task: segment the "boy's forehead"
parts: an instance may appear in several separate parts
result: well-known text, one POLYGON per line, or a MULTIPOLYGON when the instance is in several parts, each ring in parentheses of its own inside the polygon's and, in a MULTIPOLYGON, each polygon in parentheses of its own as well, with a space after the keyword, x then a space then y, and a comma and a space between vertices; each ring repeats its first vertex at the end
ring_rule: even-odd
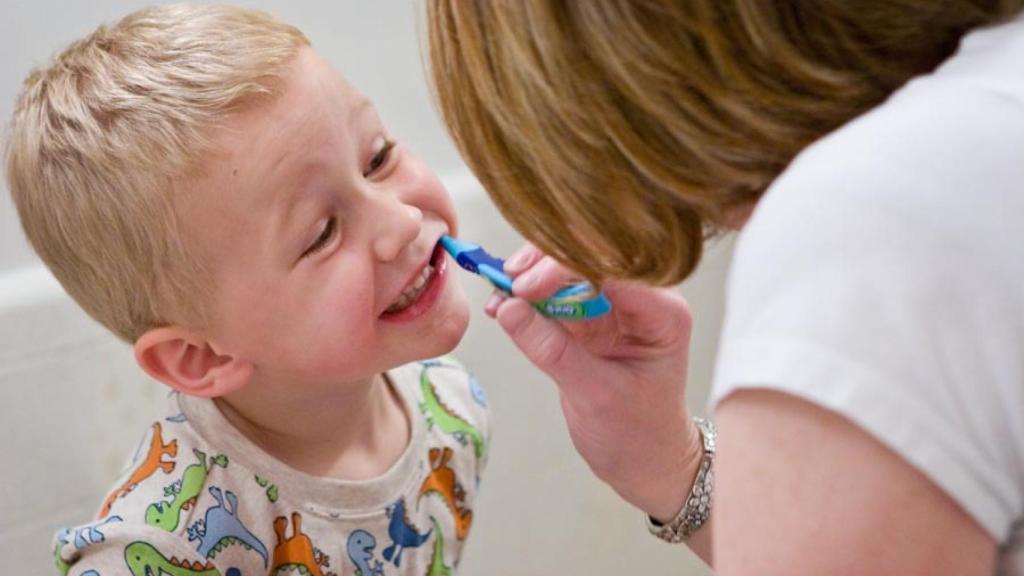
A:
POLYGON ((190 208, 217 215, 220 222, 235 220, 235 225, 245 228, 261 219, 257 213, 260 206, 274 211, 289 210, 298 190, 304 188, 304 181, 314 175, 317 163, 339 162, 338 154, 346 150, 355 151, 362 130, 377 126, 374 105, 322 57, 310 48, 303 48, 275 88, 274 97, 242 110, 220 128, 214 140, 214 149, 204 159, 205 168, 191 182, 196 185, 190 208))
POLYGON ((311 49, 305 48, 296 56, 295 61, 279 83, 275 97, 242 112, 226 125, 217 141, 218 146, 232 165, 232 174, 241 167, 251 174, 275 171, 315 153, 325 140, 354 138, 356 128, 366 125, 365 118, 376 114, 372 102, 347 81, 333 66, 311 49))
MULTIPOLYGON (((310 48, 303 48, 297 55, 278 85, 276 95, 267 103, 254 107, 240 122, 256 126, 256 131, 277 136, 282 134, 260 128, 270 125, 275 128, 292 132, 291 136, 308 134, 318 125, 332 126, 329 122, 333 120, 349 122, 364 108, 372 108, 372 103, 351 84, 325 59, 310 48)), ((271 141, 279 141, 275 136, 271 141)))

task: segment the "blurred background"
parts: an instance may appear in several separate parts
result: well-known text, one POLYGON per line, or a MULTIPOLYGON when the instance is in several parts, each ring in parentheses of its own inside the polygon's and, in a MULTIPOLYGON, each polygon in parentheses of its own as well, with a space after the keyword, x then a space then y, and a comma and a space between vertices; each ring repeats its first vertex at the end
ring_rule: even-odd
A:
MULTIPOLYGON (((40 264, 24 240, 6 188, 0 183, 0 386, 0 554, 7 574, 54 574, 51 539, 56 528, 89 520, 152 418, 160 412, 166 391, 136 368, 129 350, 79 311, 40 264)), ((456 353, 487 387, 494 416, 493 450, 459 574, 504 576, 578 574, 617 576, 625 573, 706 575, 712 573, 684 547, 665 544, 647 535, 642 516, 593 477, 569 441, 553 384, 527 363, 481 310, 490 290, 481 280, 464 276, 474 313, 469 332, 456 353)), ((318 50, 375 102, 382 118, 396 136, 436 170, 456 200, 465 238, 480 242, 499 255, 507 255, 522 243, 520 237, 505 224, 462 162, 441 125, 426 85, 423 62, 422 3, 417 0, 340 0, 278 1, 236 3, 263 9, 303 29, 318 50)), ((0 21, 0 114, 5 128, 23 77, 65 44, 148 3, 125 0, 3 0, 4 16, 0 21)), ((732 246, 729 238, 712 245, 697 274, 680 287, 692 305, 695 321, 689 378, 689 402, 695 414, 703 413, 722 313, 722 288, 732 246)))

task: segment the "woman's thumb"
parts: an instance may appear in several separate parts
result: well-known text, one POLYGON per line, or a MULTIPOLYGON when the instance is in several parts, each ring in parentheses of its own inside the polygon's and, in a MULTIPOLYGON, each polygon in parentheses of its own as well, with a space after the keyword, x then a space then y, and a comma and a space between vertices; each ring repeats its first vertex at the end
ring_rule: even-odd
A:
POLYGON ((531 304, 521 298, 510 298, 502 303, 497 310, 496 318, 498 322, 528 359, 551 377, 558 381, 560 376, 572 372, 574 364, 579 361, 581 351, 578 344, 566 330, 556 322, 543 316, 535 310, 531 304))

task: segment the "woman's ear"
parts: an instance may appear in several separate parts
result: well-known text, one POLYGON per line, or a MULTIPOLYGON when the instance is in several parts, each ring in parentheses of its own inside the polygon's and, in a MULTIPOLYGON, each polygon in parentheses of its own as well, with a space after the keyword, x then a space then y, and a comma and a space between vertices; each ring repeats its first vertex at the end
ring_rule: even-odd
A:
POLYGON ((171 326, 151 329, 142 335, 134 345, 135 358, 140 367, 149 375, 183 394, 209 398, 221 396, 242 388, 250 382, 253 371, 252 363, 230 355, 218 353, 205 338, 200 335, 177 326, 171 326))

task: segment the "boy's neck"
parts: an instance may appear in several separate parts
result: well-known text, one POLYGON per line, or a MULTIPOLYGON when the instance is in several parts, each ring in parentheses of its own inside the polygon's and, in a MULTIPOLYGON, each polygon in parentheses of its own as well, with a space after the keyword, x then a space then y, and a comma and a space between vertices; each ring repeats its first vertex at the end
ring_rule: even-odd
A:
POLYGON ((410 440, 411 426, 402 400, 387 380, 383 373, 365 381, 334 388, 327 395, 305 396, 295 393, 273 398, 239 393, 215 399, 216 404, 227 420, 240 432, 265 452, 291 467, 311 475, 351 480, 365 480, 382 475, 400 458, 410 440))

